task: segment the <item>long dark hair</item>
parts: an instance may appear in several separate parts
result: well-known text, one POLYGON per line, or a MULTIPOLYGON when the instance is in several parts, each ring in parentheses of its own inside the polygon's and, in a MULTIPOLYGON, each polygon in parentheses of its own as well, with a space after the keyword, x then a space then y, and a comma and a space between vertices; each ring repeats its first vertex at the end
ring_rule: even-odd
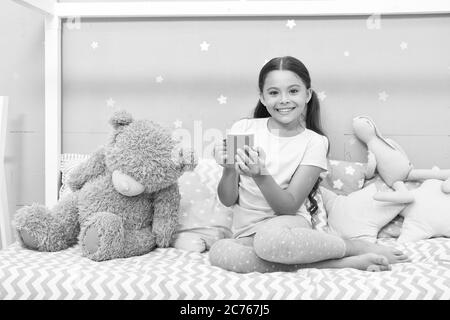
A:
MULTIPOLYGON (((298 75, 305 85, 307 89, 311 88, 311 80, 309 72, 304 64, 297 59, 291 56, 285 56, 283 57, 276 57, 267 62, 260 71, 258 84, 260 92, 262 94, 265 81, 268 73, 275 70, 287 70, 293 72, 298 75)), ((312 94, 311 98, 307 104, 307 108, 305 118, 306 128, 311 130, 321 135, 326 136, 322 127, 320 117, 320 104, 316 93, 312 89, 312 94)), ((312 217, 318 210, 318 205, 315 197, 320 183, 322 179, 319 177, 313 187, 308 196, 310 204, 307 208, 312 217)), ((254 110, 253 115, 254 118, 263 118, 270 117, 270 114, 259 99, 257 105, 254 110)))

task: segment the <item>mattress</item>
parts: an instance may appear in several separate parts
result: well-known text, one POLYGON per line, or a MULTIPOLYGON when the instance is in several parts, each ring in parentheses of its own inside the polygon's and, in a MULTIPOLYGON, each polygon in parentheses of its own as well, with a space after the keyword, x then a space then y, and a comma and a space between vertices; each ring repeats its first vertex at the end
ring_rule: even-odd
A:
POLYGON ((95 262, 80 256, 80 248, 76 246, 59 252, 47 253, 33 251, 22 248, 16 243, 0 251, 0 299, 5 300, 28 299, 60 300, 101 299, 153 299, 157 300, 190 299, 194 300, 211 299, 230 300, 263 299, 345 299, 378 300, 435 299, 450 300, 450 238, 434 238, 413 243, 397 244, 390 238, 381 242, 403 250, 411 257, 411 262, 393 265, 392 270, 378 273, 366 272, 348 268, 342 269, 316 269, 308 268, 289 273, 281 272, 240 274, 223 270, 210 265, 207 254, 184 251, 175 248, 157 249, 150 253, 142 256, 101 262, 95 262))

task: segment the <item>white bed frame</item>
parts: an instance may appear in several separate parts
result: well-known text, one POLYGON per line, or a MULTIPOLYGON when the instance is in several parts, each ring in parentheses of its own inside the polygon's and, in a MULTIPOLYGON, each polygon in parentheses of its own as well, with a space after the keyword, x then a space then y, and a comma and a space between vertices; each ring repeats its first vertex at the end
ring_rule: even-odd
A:
POLYGON ((197 18, 210 17, 288 17, 293 18, 303 16, 350 16, 378 14, 382 15, 425 14, 445 14, 450 13, 450 0, 444 0, 325 0, 303 1, 204 1, 180 1, 114 2, 60 3, 56 0, 11 0, 37 11, 45 16, 45 204, 50 206, 56 203, 58 198, 59 162, 61 151, 61 20, 67 18, 88 18, 159 17, 172 18, 193 17, 197 18))
POLYGON ((5 157, 6 139, 7 129, 8 107, 8 97, 0 96, 0 235, 1 237, 0 248, 4 248, 12 242, 12 238, 10 224, 10 215, 8 205, 8 201, 6 185, 6 179, 4 161, 5 157))

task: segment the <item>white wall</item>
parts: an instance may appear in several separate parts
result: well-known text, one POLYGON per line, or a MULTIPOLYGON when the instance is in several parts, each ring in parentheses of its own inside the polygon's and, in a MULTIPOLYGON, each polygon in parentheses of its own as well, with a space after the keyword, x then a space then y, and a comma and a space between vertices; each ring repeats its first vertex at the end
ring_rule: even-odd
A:
POLYGON ((8 132, 6 146, 6 157, 5 161, 8 193, 8 199, 11 217, 16 210, 24 205, 34 202, 42 202, 44 198, 43 188, 44 184, 44 156, 43 152, 44 142, 44 89, 43 85, 44 75, 43 53, 44 43, 44 20, 41 16, 10 1, 0 1, 0 95, 9 96, 8 132))

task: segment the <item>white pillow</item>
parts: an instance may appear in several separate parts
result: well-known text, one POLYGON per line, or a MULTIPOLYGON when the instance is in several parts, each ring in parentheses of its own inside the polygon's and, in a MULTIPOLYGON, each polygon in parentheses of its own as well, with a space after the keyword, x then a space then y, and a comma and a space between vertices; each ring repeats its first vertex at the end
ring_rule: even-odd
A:
POLYGON ((328 223, 330 230, 345 239, 361 239, 376 243, 378 232, 405 208, 405 204, 396 204, 380 202, 373 199, 373 195, 379 190, 377 183, 373 183, 357 191, 353 192, 346 196, 342 195, 337 195, 333 192, 322 187, 321 188, 325 206, 328 216, 328 223))
POLYGON ((450 237, 450 194, 446 194, 442 192, 441 188, 443 181, 432 179, 428 179, 423 182, 420 187, 411 191, 414 195, 415 201, 409 204, 402 213, 404 220, 398 242, 412 242, 437 237, 450 237))
POLYGON ((224 206, 220 202, 217 195, 217 187, 222 174, 222 167, 212 159, 203 158, 198 160, 198 164, 193 172, 187 172, 182 175, 178 181, 181 195, 179 225, 177 231, 172 240, 171 245, 176 248, 191 251, 202 252, 208 250, 213 243, 219 239, 231 237, 232 215, 232 209, 224 206))

